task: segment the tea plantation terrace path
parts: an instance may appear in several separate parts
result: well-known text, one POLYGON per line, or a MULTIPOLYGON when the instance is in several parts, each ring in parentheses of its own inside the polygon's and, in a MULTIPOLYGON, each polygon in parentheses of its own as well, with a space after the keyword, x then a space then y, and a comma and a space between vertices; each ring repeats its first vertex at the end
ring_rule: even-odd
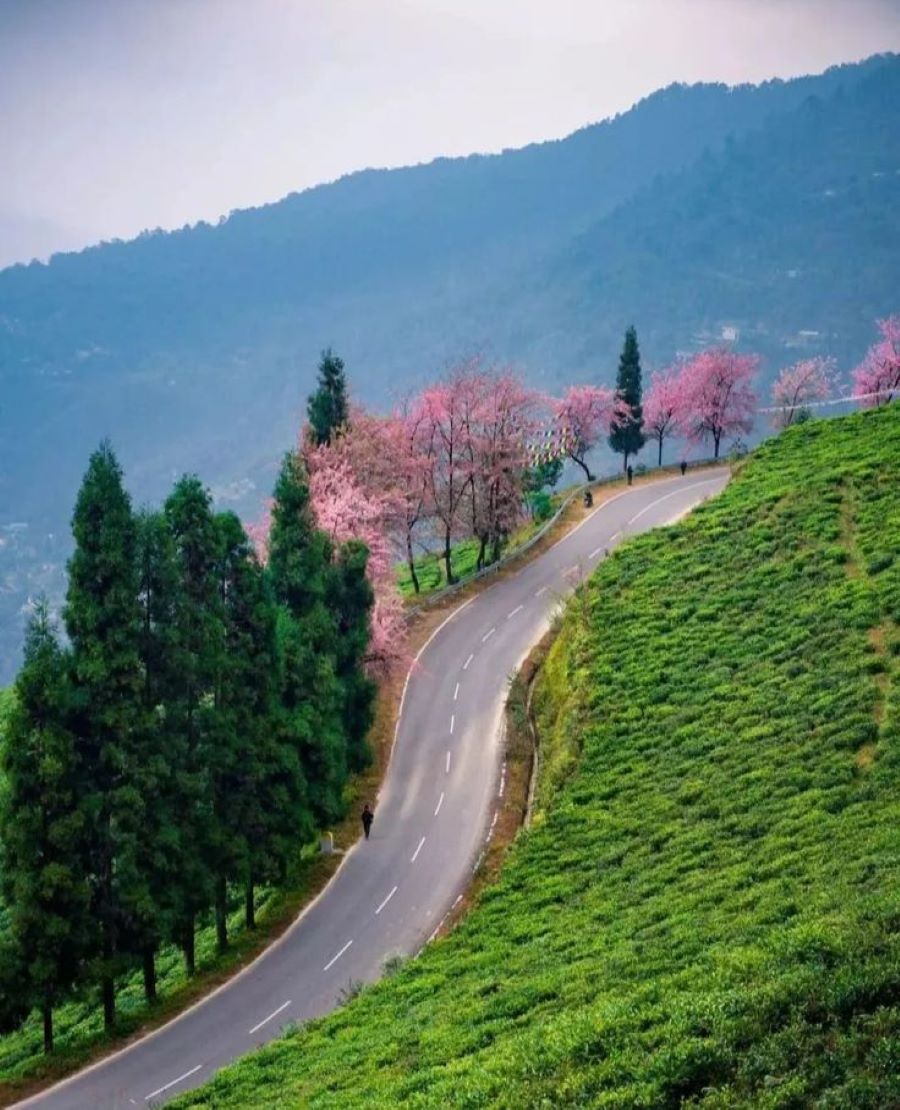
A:
POLYGON ((327 888, 283 936, 243 972, 161 1029, 21 1105, 49 1110, 77 1110, 155 1105, 209 1079, 217 1069, 275 1036, 285 1023, 318 1016, 335 1007, 350 982, 378 979, 387 957, 414 953, 428 940, 464 889, 490 833, 505 778, 501 764, 500 727, 508 678, 546 629, 557 602, 610 550, 630 535, 672 521, 726 485, 728 470, 715 469, 634 487, 615 495, 548 551, 455 610, 424 646, 405 688, 390 765, 377 806, 370 840, 356 842, 327 888))

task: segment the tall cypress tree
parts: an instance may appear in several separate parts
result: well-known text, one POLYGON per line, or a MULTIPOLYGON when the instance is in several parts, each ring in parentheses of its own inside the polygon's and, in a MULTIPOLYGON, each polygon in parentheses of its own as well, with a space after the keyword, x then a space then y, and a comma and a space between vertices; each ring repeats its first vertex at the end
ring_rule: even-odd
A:
MULTIPOLYGON (((281 725, 278 713, 276 608, 267 579, 236 516, 226 512, 218 517, 222 540, 222 586, 225 626, 225 650, 218 712, 232 758, 228 776, 222 780, 221 800, 225 805, 218 821, 227 833, 227 849, 221 860, 223 878, 244 883, 245 916, 248 927, 255 925, 254 893, 257 882, 283 880, 290 858, 313 831, 306 799, 305 781, 296 751, 281 725)), ((224 906, 217 908, 221 944, 224 940, 224 906)))
POLYGON ((45 1053, 53 1049, 53 1007, 63 1001, 82 973, 92 928, 90 879, 85 849, 86 815, 79 802, 80 779, 75 739, 68 727, 71 694, 67 673, 67 662, 52 631, 45 602, 40 602, 27 627, 24 664, 16 682, 16 701, 6 727, 0 762, 6 785, 0 816, 3 891, 8 910, 10 931, 3 953, 5 987, 18 993, 1 1007, 4 1019, 12 1025, 29 1003, 42 1011, 45 1053), (17 1013, 7 1012, 13 1003, 17 1013))
POLYGON ((142 759, 155 784, 147 806, 139 849, 139 865, 147 883, 149 899, 140 916, 131 921, 132 944, 142 959, 145 996, 150 1004, 156 1001, 155 954, 160 942, 170 933, 175 906, 173 893, 178 887, 178 743, 172 731, 167 707, 175 689, 175 626, 178 574, 173 538, 163 513, 144 511, 137 516, 137 555, 140 620, 139 647, 142 669, 142 759))
POLYGON ((221 662, 223 623, 218 578, 219 534, 208 493, 196 476, 186 476, 179 480, 165 503, 164 514, 172 535, 179 578, 174 609, 171 655, 175 674, 167 711, 177 753, 178 789, 175 809, 179 834, 177 889, 172 893, 176 901, 172 937, 182 948, 188 975, 195 970, 195 924, 197 915, 210 905, 220 833, 216 826, 212 798, 212 782, 216 770, 215 693, 221 662))
POLYGON ((318 370, 317 388, 308 400, 307 412, 313 439, 316 445, 329 444, 337 431, 347 423, 349 413, 343 361, 328 347, 322 354, 318 370))
POLYGON ((616 395, 629 406, 629 415, 614 422, 609 437, 609 447, 623 455, 623 470, 627 469, 630 456, 637 454, 645 443, 643 431, 641 365, 636 329, 631 325, 626 331, 617 374, 616 395))
POLYGON ((297 751, 306 778, 309 801, 317 824, 331 823, 343 813, 342 790, 348 774, 348 756, 342 718, 342 688, 336 673, 337 633, 334 617, 324 602, 329 584, 332 547, 328 537, 316 529, 309 503, 308 481, 302 459, 297 452, 286 455, 275 487, 269 548, 269 573, 275 595, 280 604, 278 634, 282 722, 297 751))
POLYGON ((105 1024, 109 1028, 115 1017, 114 978, 128 962, 121 940, 126 923, 144 912, 149 896, 139 864, 139 848, 148 800, 154 787, 141 753, 141 678, 135 522, 118 463, 107 441, 91 457, 72 516, 75 550, 69 563, 69 582, 64 617, 70 643, 75 696, 73 718, 81 770, 80 801, 91 829, 90 854, 94 883, 93 914, 99 930, 98 972, 101 981, 105 1024))
POLYGON ((366 736, 374 718, 375 683, 365 674, 364 663, 371 636, 371 613, 374 602, 374 592, 366 574, 368 552, 364 544, 352 540, 340 547, 331 570, 328 594, 328 605, 336 621, 337 635, 336 672, 342 686, 343 711, 342 715, 350 768, 355 771, 363 770, 372 759, 366 743, 366 736))

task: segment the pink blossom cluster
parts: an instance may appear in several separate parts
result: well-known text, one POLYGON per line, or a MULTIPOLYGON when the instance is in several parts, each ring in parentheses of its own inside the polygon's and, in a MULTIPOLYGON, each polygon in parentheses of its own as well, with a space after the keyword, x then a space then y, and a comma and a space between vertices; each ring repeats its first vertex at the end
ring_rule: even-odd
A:
POLYGON ((870 347, 863 361, 853 372, 854 394, 863 398, 862 402, 867 408, 887 404, 900 394, 900 316, 893 315, 877 322, 881 336, 880 340, 870 347))

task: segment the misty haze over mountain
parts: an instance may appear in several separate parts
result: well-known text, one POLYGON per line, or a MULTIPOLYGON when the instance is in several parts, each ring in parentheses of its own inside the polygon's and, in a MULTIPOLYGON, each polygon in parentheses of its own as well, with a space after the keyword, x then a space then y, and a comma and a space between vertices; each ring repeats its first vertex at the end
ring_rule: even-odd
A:
POLYGON ((382 408, 456 358, 475 350, 520 365, 532 381, 551 391, 574 380, 611 384, 624 327, 636 324, 647 370, 726 334, 763 355, 768 373, 803 353, 830 353, 848 370, 873 338, 873 319, 897 309, 900 269, 900 58, 885 56, 809 78, 730 89, 720 85, 674 86, 652 95, 628 112, 566 138, 492 156, 446 159, 407 169, 362 172, 209 225, 143 236, 0 271, 0 683, 10 679, 18 663, 22 606, 42 588, 59 600, 71 507, 89 452, 105 434, 113 438, 136 502, 160 498, 180 472, 197 471, 223 501, 252 517, 268 491, 279 454, 293 442, 320 349, 330 343, 345 358, 352 388, 360 399, 382 408))

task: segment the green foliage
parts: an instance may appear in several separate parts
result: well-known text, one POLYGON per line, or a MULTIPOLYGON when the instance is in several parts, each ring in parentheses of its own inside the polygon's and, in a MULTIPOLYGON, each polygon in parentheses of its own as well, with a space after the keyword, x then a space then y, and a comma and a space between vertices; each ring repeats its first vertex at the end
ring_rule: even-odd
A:
POLYGON ((553 514, 554 509, 552 500, 549 494, 545 490, 540 490, 532 493, 527 496, 527 500, 530 512, 534 521, 538 523, 542 523, 549 519, 553 514))
POLYGON ((560 457, 552 457, 538 463, 524 472, 522 479, 522 487, 525 494, 535 493, 543 491, 548 487, 552 488, 556 486, 561 476, 564 468, 564 460, 560 457))
POLYGON ((569 745, 530 829, 520 834, 498 882, 456 931, 341 1010, 242 1060, 177 1105, 231 1107, 551 1106, 878 1107, 900 1104, 896 1051, 900 1038, 900 860, 898 628, 900 621, 900 487, 900 406, 792 428, 750 457, 725 493, 673 528, 634 539, 601 564, 568 612, 537 700, 544 752, 569 745))
POLYGON ((336 671, 336 630, 334 618, 325 602, 331 577, 332 548, 329 538, 315 528, 309 504, 308 482, 301 456, 297 453, 286 455, 275 487, 269 548, 269 570, 275 595, 279 603, 278 634, 283 722, 305 770, 309 803, 316 823, 325 827, 343 814, 343 786, 348 774, 348 752, 342 728, 344 705, 340 680, 336 671))
POLYGON ((118 462, 107 441, 92 455, 77 498, 72 522, 75 550, 69 564, 69 580, 64 617, 71 646, 72 698, 71 726, 75 736, 75 754, 79 772, 78 803, 84 828, 88 831, 83 869, 93 877, 91 913, 97 925, 95 961, 104 989, 105 1018, 108 1025, 114 1021, 114 978, 126 963, 130 923, 141 920, 149 905, 148 883, 139 866, 145 825, 144 810, 155 790, 150 767, 141 757, 143 726, 136 525, 118 462))
POLYGON ((613 423, 609 437, 609 444, 612 450, 623 455, 623 468, 627 468, 629 456, 636 455, 646 441, 643 431, 641 364, 636 329, 631 325, 626 331, 617 373, 616 388, 617 397, 629 407, 628 417, 618 419, 613 423))
POLYGON ((317 389, 308 399, 307 413, 313 440, 316 445, 330 445, 333 435, 347 423, 349 412, 343 361, 329 348, 322 352, 318 373, 317 389))
POLYGON ((16 699, 7 717, 0 759, 4 787, 0 809, 3 895, 9 909, 8 933, 1 938, 0 955, 4 1000, 0 1008, 0 1026, 16 1025, 32 1006, 39 1006, 46 1016, 45 1048, 52 1048, 51 1010, 80 978, 89 952, 91 895, 86 838, 88 831, 84 810, 77 804, 82 781, 76 743, 69 726, 72 692, 68 677, 68 661, 59 647, 50 623, 46 603, 41 601, 28 625, 24 664, 16 682, 16 699))
POLYGON ((140 978, 147 1005, 157 1000, 157 976, 167 989, 180 983, 172 942, 181 948, 188 978, 200 959, 209 962, 209 914, 213 911, 215 947, 224 953, 239 900, 247 927, 255 926, 258 887, 271 904, 274 885, 286 887, 316 822, 341 815, 348 773, 369 759, 364 737, 373 717, 374 686, 364 672, 373 597, 366 575, 367 549, 359 543, 333 547, 311 522, 305 473, 298 457, 288 457, 275 495, 271 574, 261 566, 237 516, 213 513, 210 493, 195 476, 178 480, 162 511, 133 514, 114 453, 106 442, 91 458, 72 519, 75 541, 65 615, 71 650, 59 650, 42 605, 29 632, 25 662, 14 689, 0 699, 0 1028, 0 1078, 34 1073, 34 1008, 43 1013, 45 1050, 51 1049, 54 1020, 67 1052, 81 1051, 97 1037, 96 988, 100 987, 105 1029, 110 1031, 124 996, 131 1028, 141 1014, 135 996, 140 978))

